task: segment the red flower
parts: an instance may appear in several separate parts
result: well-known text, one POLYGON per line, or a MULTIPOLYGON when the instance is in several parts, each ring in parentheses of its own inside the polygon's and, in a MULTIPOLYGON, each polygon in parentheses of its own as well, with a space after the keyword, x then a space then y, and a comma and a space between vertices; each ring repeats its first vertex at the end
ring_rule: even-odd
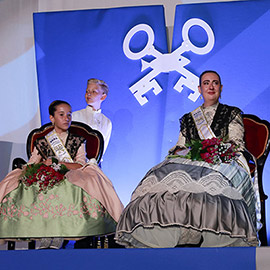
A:
POLYGON ((207 162, 213 164, 225 163, 229 163, 233 160, 234 160, 236 156, 236 152, 238 147, 232 143, 227 143, 222 139, 216 138, 212 138, 210 139, 200 140, 198 141, 194 140, 190 143, 186 145, 187 147, 191 149, 191 150, 186 157, 192 160, 199 160, 207 162))
POLYGON ((60 165, 54 166, 57 164, 52 164, 51 166, 47 166, 42 163, 38 163, 40 164, 31 164, 26 166, 20 179, 25 186, 28 187, 34 184, 38 184, 39 188, 39 192, 44 191, 42 192, 46 192, 49 188, 53 188, 55 184, 56 185, 63 181, 65 174, 68 170, 64 165, 58 166, 60 165))

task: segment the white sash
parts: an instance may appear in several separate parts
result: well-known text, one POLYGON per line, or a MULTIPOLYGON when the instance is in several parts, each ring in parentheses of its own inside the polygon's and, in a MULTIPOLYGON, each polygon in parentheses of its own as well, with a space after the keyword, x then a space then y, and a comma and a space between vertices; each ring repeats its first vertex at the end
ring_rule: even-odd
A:
POLYGON ((59 160, 60 161, 64 162, 68 162, 72 163, 73 161, 67 150, 64 145, 60 138, 58 136, 55 130, 54 130, 50 132, 45 136, 45 137, 50 146, 55 154, 55 155, 59 160))
POLYGON ((193 118, 198 131, 199 135, 202 140, 211 138, 216 137, 214 133, 209 125, 201 108, 201 106, 191 112, 193 118))

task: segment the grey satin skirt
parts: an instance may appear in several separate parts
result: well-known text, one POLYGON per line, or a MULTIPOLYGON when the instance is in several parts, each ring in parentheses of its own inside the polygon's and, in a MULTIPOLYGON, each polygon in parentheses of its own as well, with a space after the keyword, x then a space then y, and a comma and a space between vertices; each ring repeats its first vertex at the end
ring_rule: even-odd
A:
POLYGON ((251 179, 248 173, 235 162, 228 164, 223 164, 214 166, 204 162, 192 161, 181 158, 177 158, 164 161, 150 170, 139 184, 133 193, 131 201, 124 210, 118 223, 115 238, 118 243, 127 247, 148 248, 164 248, 182 246, 220 247, 231 246, 258 246, 258 241, 256 228, 255 197, 251 179))

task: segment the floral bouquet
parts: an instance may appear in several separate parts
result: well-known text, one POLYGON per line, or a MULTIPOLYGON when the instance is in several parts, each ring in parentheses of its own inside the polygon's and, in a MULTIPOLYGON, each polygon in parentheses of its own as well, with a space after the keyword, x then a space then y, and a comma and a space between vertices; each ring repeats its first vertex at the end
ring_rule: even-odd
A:
POLYGON ((211 164, 229 163, 237 158, 236 153, 238 148, 239 147, 232 143, 225 143, 223 139, 215 138, 210 138, 212 139, 198 140, 193 140, 189 143, 185 145, 189 150, 187 154, 183 156, 182 157, 193 160, 204 161, 211 164))
POLYGON ((25 167, 21 176, 19 180, 27 187, 28 187, 34 184, 39 186, 39 192, 43 192, 46 193, 48 189, 50 189, 54 187, 54 185, 60 184, 64 179, 65 174, 68 170, 66 166, 62 164, 58 164, 58 160, 54 158, 53 161, 52 165, 48 166, 42 163, 33 164, 29 164, 25 167))

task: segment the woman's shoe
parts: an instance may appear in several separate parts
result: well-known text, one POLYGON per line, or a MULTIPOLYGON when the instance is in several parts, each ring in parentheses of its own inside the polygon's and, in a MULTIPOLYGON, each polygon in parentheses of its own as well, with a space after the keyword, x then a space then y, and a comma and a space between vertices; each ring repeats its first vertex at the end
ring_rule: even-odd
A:
POLYGON ((53 249, 61 249, 62 245, 63 245, 64 239, 62 238, 52 238, 52 241, 49 247, 53 249))
POLYGON ((50 247, 52 240, 52 238, 42 238, 41 241, 41 243, 38 249, 48 249, 50 247))

